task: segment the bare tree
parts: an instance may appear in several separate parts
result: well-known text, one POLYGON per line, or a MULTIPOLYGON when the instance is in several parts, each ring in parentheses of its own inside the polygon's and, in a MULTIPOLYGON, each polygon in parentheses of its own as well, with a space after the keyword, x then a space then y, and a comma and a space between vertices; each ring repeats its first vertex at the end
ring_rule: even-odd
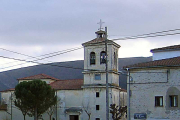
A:
POLYGON ((110 112, 112 115, 113 120, 120 120, 124 115, 127 111, 127 106, 122 106, 124 107, 120 106, 119 108, 119 106, 115 104, 111 104, 110 107, 110 112))
POLYGON ((91 110, 90 112, 89 107, 90 106, 86 107, 83 106, 84 111, 85 111, 88 116, 88 120, 90 120, 91 116, 91 110))
POLYGON ((46 112, 49 116, 50 119, 48 120, 51 120, 52 116, 55 111, 55 105, 54 105, 50 107, 46 112))
POLYGON ((61 101, 61 99, 59 98, 57 98, 57 102, 54 106, 53 104, 51 107, 50 106, 46 112, 49 116, 50 119, 49 120, 53 119, 52 118, 53 113, 56 111, 56 107, 57 103, 61 101))
POLYGON ((87 101, 87 103, 85 107, 84 102, 82 103, 84 111, 85 111, 88 116, 88 120, 92 119, 91 118, 91 109, 89 103, 89 99, 85 100, 87 101))

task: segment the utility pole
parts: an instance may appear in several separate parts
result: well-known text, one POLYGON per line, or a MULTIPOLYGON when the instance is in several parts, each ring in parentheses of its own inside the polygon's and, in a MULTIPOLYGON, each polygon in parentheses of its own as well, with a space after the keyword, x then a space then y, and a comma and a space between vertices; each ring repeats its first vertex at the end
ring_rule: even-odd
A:
POLYGON ((105 70, 106 74, 106 120, 109 120, 109 89, 108 86, 109 88, 108 77, 108 58, 107 60, 108 56, 107 51, 108 53, 107 48, 107 27, 105 27, 105 45, 106 59, 106 66, 105 70))
POLYGON ((12 120, 12 91, 11 93, 11 120, 12 120))

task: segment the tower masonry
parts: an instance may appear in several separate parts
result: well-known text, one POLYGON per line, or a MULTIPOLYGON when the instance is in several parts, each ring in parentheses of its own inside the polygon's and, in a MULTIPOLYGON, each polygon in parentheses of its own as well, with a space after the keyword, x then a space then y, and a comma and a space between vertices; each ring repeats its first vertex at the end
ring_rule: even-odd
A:
POLYGON ((105 48, 105 31, 100 30, 96 32, 95 32, 97 36, 96 38, 92 40, 82 44, 84 48, 84 72, 83 70, 84 78, 84 85, 105 84, 106 84, 106 78, 105 80, 106 75, 105 71, 106 63, 106 58, 107 56, 108 64, 108 80, 111 85, 119 86, 119 82, 118 65, 118 51, 120 47, 121 46, 111 40, 107 40, 107 53, 106 55, 105 48))

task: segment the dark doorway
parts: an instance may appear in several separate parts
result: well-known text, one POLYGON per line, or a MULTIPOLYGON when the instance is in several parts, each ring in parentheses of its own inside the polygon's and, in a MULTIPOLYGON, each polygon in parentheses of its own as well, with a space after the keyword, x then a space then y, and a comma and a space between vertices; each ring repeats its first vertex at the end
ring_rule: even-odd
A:
POLYGON ((70 115, 70 120, 79 120, 79 116, 77 115, 70 115))

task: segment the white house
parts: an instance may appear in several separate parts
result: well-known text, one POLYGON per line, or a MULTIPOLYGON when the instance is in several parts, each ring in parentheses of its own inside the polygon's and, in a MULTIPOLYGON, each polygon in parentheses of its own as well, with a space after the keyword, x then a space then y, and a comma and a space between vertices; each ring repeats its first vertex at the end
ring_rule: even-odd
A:
MULTIPOLYGON (((23 78, 18 79, 19 82, 38 79, 45 81, 53 88, 56 90, 56 93, 60 101, 58 102, 53 115, 53 120, 88 120, 88 113, 90 113, 91 120, 106 120, 106 75, 105 68, 106 58, 108 58, 108 77, 109 87, 108 85, 109 91, 109 104, 115 104, 121 106, 126 106, 126 90, 121 89, 119 86, 118 60, 118 50, 121 46, 109 39, 107 45, 108 48, 107 53, 108 57, 106 56, 105 47, 105 32, 101 30, 96 32, 97 37, 90 41, 82 44, 84 47, 84 70, 83 72, 84 76, 84 80, 60 80, 50 76, 44 74, 40 74, 23 78)), ((0 111, 0 120, 4 120, 7 116, 10 120, 11 116, 13 120, 20 120, 24 118, 22 114, 11 102, 11 93, 13 96, 13 89, 4 91, 1 92, 1 97, 7 105, 7 111, 3 111, 4 109, 0 111)), ((46 113, 42 116, 44 120, 50 120, 46 113)), ((33 120, 33 117, 27 117, 27 120, 33 120)), ((112 119, 111 114, 110 114, 110 120, 112 119)), ((70 72, 66 74, 71 74, 70 72)))
POLYGON ((150 50, 153 54, 153 61, 144 63, 141 63, 124 67, 128 72, 128 77, 127 81, 128 87, 127 89, 128 93, 128 120, 144 119, 149 120, 179 120, 180 118, 180 63, 180 45, 173 45, 175 46, 171 46, 160 48, 150 50))

